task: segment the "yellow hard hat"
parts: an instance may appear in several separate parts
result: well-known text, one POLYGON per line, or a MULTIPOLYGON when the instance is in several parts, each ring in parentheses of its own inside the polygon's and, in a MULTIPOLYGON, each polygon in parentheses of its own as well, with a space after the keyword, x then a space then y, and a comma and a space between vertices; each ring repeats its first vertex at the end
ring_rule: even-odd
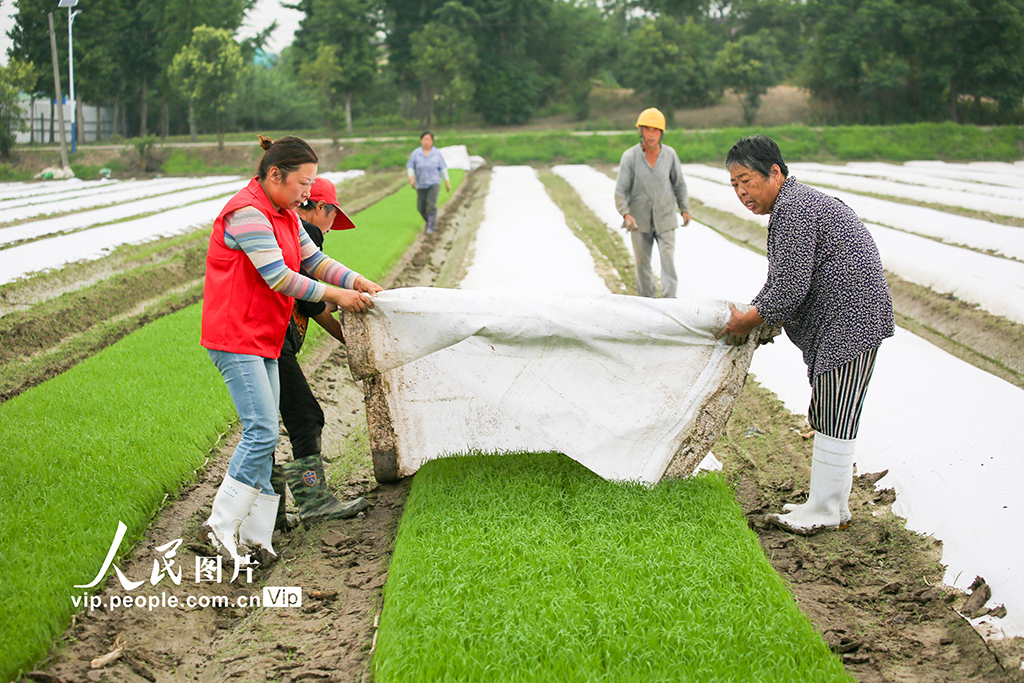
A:
POLYGON ((637 120, 636 127, 645 126, 658 129, 665 131, 666 121, 665 117, 659 109, 655 108, 649 108, 642 111, 637 120))

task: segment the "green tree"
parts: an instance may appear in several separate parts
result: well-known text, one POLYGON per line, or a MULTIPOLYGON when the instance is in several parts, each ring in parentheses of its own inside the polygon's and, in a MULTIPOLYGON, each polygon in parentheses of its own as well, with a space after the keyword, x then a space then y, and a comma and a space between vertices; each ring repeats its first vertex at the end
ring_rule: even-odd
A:
POLYGON ((241 50, 228 30, 199 26, 193 30, 192 40, 175 55, 168 73, 189 106, 190 128, 192 139, 196 137, 196 115, 211 119, 217 135, 219 148, 223 149, 225 112, 236 96, 235 88, 239 80, 243 63, 241 50))
POLYGON ((622 62, 620 84, 630 86, 664 112, 670 123, 675 108, 704 106, 714 100, 717 90, 712 69, 714 54, 714 39, 701 24, 691 20, 682 25, 671 17, 663 16, 643 24, 629 36, 622 62))
MULTIPOLYGON (((950 34, 954 44, 947 50, 949 58, 942 63, 952 66, 949 82, 949 117, 958 121, 957 106, 958 94, 965 93, 971 95, 976 110, 980 109, 982 98, 990 98, 998 104, 998 121, 1011 122, 1013 115, 1020 110, 1024 96, 1024 9, 1020 2, 1008 0, 965 0, 959 11, 951 17, 949 12, 943 12, 939 19, 952 24, 950 34)), ((978 123, 984 122, 979 113, 975 115, 978 123)))
POLYGON ((23 119, 23 112, 19 104, 19 93, 32 90, 37 80, 34 65, 12 57, 6 66, 0 66, 0 156, 8 158, 15 142, 17 132, 25 129, 25 123, 23 119))
POLYGON ((805 80, 826 120, 880 123, 949 118, 957 119, 957 102, 961 94, 971 95, 975 103, 989 97, 999 103, 1000 117, 1006 120, 1019 108, 1024 92, 1024 8, 1008 0, 809 0, 810 38, 805 80))
POLYGON ((454 27, 431 22, 412 35, 413 71, 420 80, 422 112, 421 121, 426 128, 432 128, 434 121, 436 103, 441 105, 448 121, 465 112, 472 101, 475 90, 471 75, 478 65, 476 46, 472 39, 454 27))
MULTIPOLYGON (((303 63, 313 62, 321 58, 321 46, 333 46, 333 54, 340 71, 333 73, 331 82, 319 86, 333 88, 343 102, 347 132, 352 132, 352 113, 353 97, 371 89, 378 70, 379 53, 376 36, 381 24, 380 8, 374 0, 303 0, 292 7, 304 11, 306 15, 302 20, 293 45, 297 54, 305 56, 298 66, 301 71, 303 63)), ((334 116, 333 110, 328 116, 334 116)))
POLYGON ((780 80, 784 59, 769 31, 764 29, 756 34, 742 37, 737 41, 728 43, 720 50, 715 60, 714 66, 721 86, 732 89, 741 97, 744 122, 750 126, 756 117, 763 95, 780 80))
MULTIPOLYGON (((105 0, 101 2, 82 2, 75 8, 82 11, 74 21, 75 88, 77 100, 114 107, 116 132, 132 136, 136 127, 143 135, 150 127, 149 103, 162 100, 162 133, 169 126, 168 98, 174 99, 177 94, 167 79, 166 71, 175 55, 191 38, 193 28, 202 24, 235 32, 256 0, 220 0, 213 2, 194 0, 105 0)), ((16 13, 11 31, 12 55, 41 67, 33 91, 52 97, 54 91, 50 65, 47 13, 54 12, 63 92, 69 93, 67 51, 67 12, 58 9, 52 0, 15 0, 16 13)))
POLYGON ((474 38, 479 64, 473 75, 475 88, 474 107, 489 124, 512 124, 525 122, 531 117, 545 90, 556 81, 537 59, 539 48, 555 40, 564 40, 565 36, 552 35, 550 17, 555 0, 384 0, 387 9, 389 58, 405 88, 419 88, 420 84, 413 66, 412 35, 431 22, 452 25, 450 17, 455 14, 473 18, 467 23, 456 27, 474 38))
POLYGON ((598 74, 610 65, 614 52, 614 41, 612 35, 612 22, 604 16, 599 8, 594 5, 582 2, 555 2, 551 9, 551 27, 550 56, 540 59, 542 66, 557 75, 557 91, 566 95, 572 105, 574 117, 582 122, 590 115, 589 96, 598 74), (572 40, 564 40, 563 36, 572 36, 572 40))
POLYGON ((238 88, 238 96, 232 104, 230 118, 234 128, 257 131, 311 128, 311 118, 320 106, 319 94, 294 76, 297 68, 292 62, 295 52, 289 46, 278 56, 257 52, 254 60, 246 70, 238 88))
POLYGON ((339 46, 320 44, 317 49, 315 59, 301 62, 297 69, 300 79, 309 91, 316 94, 322 117, 322 121, 331 131, 333 136, 338 122, 337 107, 340 90, 344 87, 345 73, 338 55, 339 46))
POLYGON ((807 45, 806 32, 807 6, 803 0, 736 0, 731 5, 724 25, 731 40, 750 35, 754 35, 766 30, 775 39, 776 45, 783 54, 782 77, 786 79, 804 60, 804 53, 807 45))
POLYGON ((214 3, 207 0, 130 0, 138 4, 149 33, 138 35, 136 39, 145 40, 151 44, 157 69, 149 85, 152 89, 148 94, 158 99, 160 106, 160 135, 165 136, 171 132, 171 127, 178 117, 172 115, 172 108, 179 112, 184 103, 179 99, 180 93, 170 76, 170 70, 174 57, 191 41, 195 27, 202 26, 228 30, 233 36, 255 4, 257 0, 218 0, 214 3))
POLYGON ((534 54, 535 46, 540 45, 550 38, 546 29, 550 24, 551 0, 474 0, 463 4, 474 9, 480 17, 480 25, 475 34, 480 65, 475 78, 476 88, 475 107, 487 123, 504 125, 524 123, 530 119, 541 99, 547 73, 542 70, 534 54))

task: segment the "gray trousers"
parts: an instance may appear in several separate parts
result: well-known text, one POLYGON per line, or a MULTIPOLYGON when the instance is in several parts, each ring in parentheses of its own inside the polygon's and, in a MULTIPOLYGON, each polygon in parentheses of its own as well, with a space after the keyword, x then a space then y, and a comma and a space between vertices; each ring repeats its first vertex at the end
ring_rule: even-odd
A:
POLYGON ((436 224, 437 202, 439 195, 440 185, 436 184, 427 188, 417 188, 417 210, 426 222, 428 231, 432 231, 436 224))
POLYGON ((661 266, 661 274, 660 281, 662 298, 675 298, 678 281, 674 262, 675 230, 670 230, 659 235, 653 232, 642 232, 638 231, 630 232, 635 256, 637 288, 639 296, 654 298, 657 294, 651 264, 651 255, 654 242, 658 243, 661 266))

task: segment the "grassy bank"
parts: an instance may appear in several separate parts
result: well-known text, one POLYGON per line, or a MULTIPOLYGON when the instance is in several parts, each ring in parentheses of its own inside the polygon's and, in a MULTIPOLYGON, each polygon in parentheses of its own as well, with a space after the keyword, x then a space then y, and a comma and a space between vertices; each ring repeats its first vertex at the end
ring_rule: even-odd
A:
POLYGON ((606 482, 564 456, 547 454, 443 459, 429 462, 418 472, 401 523, 389 575, 373 667, 377 683, 464 680, 558 681, 846 681, 841 661, 831 654, 773 570, 722 479, 714 474, 663 483, 653 488, 606 482))
MULTIPOLYGON (((0 502, 0 593, 9 603, 0 616, 0 680, 9 680, 43 656, 75 610, 70 597, 83 593, 73 586, 90 582, 102 565, 120 519, 130 529, 118 556, 123 557, 141 536, 165 494, 173 495, 202 463, 212 444, 236 414, 222 379, 199 344, 200 305, 193 305, 141 328, 56 377, 0 405, 5 437, 0 445, 0 502)), ((422 224, 411 188, 406 188, 353 216, 360 229, 330 235, 335 254, 371 279, 380 279, 413 241, 422 224)))
MULTIPOLYGON (((950 161, 983 160, 1015 160, 1021 158, 1024 147, 1024 128, 1013 126, 985 128, 947 123, 939 124, 924 123, 894 126, 854 126, 814 128, 803 126, 732 128, 699 131, 669 130, 663 140, 675 149, 683 162, 721 163, 730 146, 740 137, 757 133, 767 134, 778 142, 788 161, 840 162, 864 160, 904 161, 938 159, 950 161)), ((560 131, 510 134, 474 134, 446 133, 439 145, 465 144, 471 153, 485 158, 491 164, 617 163, 623 151, 638 141, 636 134, 630 131, 611 135, 574 134, 560 131)), ((415 140, 397 142, 351 143, 339 167, 372 169, 403 166, 415 140)))

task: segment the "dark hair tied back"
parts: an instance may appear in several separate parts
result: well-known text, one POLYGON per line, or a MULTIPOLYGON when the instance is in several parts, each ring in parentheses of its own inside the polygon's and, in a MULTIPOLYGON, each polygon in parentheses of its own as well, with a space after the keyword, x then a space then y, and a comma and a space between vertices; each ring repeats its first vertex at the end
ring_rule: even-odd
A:
POLYGON ((292 136, 287 136, 274 141, 259 134, 259 144, 265 151, 257 169, 257 175, 260 180, 264 180, 274 166, 280 169, 283 178, 303 165, 308 163, 319 164, 319 159, 312 149, 303 139, 292 136))

